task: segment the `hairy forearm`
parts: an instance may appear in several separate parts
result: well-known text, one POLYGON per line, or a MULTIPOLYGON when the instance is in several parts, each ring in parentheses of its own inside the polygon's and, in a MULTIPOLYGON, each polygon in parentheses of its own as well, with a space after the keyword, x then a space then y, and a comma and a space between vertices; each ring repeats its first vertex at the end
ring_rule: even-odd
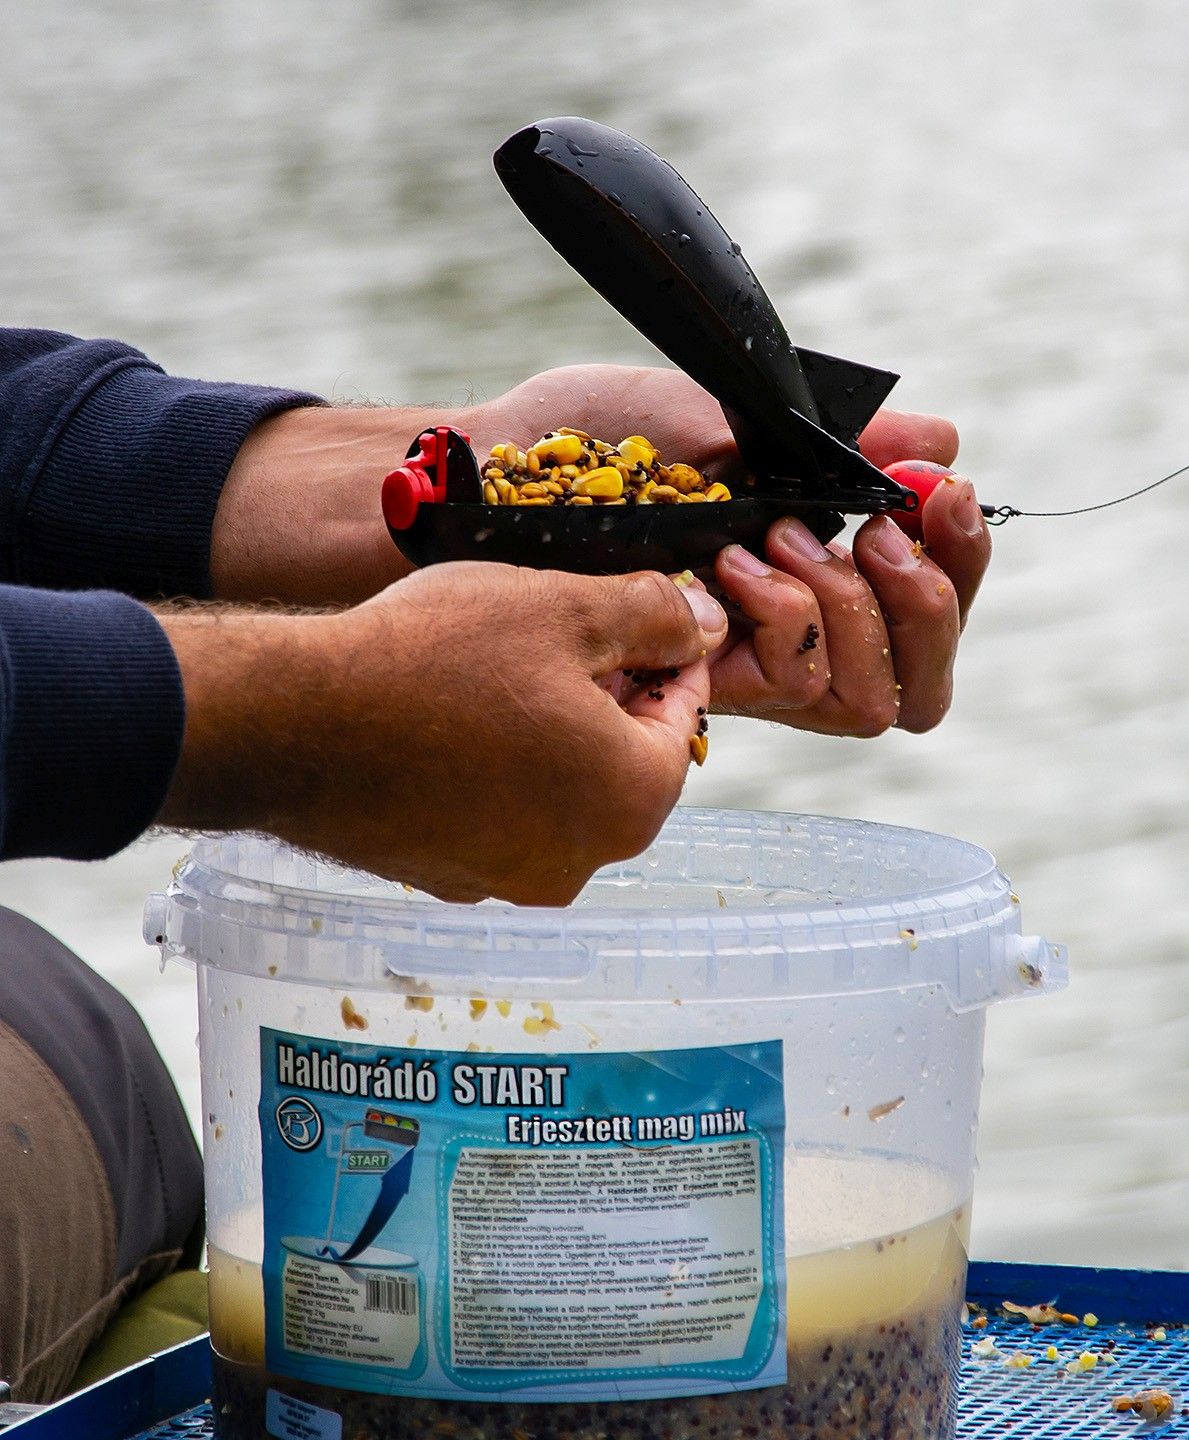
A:
POLYGON ((223 600, 257 601, 270 598, 296 605, 347 604, 364 600, 411 569, 393 544, 381 516, 380 494, 383 477, 403 460, 412 441, 428 425, 452 422, 441 411, 416 408, 329 407, 286 411, 257 426, 238 453, 220 497, 213 530, 211 568, 215 596, 223 600))
POLYGON ((327 649, 321 642, 318 616, 264 611, 226 605, 182 607, 161 606, 155 611, 174 649, 181 670, 186 703, 185 731, 181 756, 159 823, 185 829, 275 829, 283 814, 316 779, 309 766, 310 745, 298 730, 311 714, 310 692, 323 689, 327 649))

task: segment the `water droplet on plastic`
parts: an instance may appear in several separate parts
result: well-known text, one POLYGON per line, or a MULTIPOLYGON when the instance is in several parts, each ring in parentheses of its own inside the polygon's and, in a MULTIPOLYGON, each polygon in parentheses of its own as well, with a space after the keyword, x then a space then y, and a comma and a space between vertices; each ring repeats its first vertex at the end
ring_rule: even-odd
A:
POLYGON ((922 1063, 920 1072, 922 1080, 926 1080, 930 1077, 931 1071, 930 1066, 926 1063, 922 1063))
POLYGON ((750 352, 753 347, 754 341, 754 336, 748 335, 744 341, 744 350, 750 352))
POLYGON ((897 1043, 904 1043, 906 1039, 906 1033, 903 1027, 897 1027, 894 1033, 894 1038, 897 1043))
POLYGON ((825 1087, 828 1095, 835 1095, 837 1092, 837 1083, 836 1076, 831 1074, 826 1077, 825 1087))
POLYGON ((581 156, 592 158, 597 158, 600 153, 596 150, 583 148, 578 142, 571 138, 566 139, 566 147, 570 154, 576 157, 581 156))
POLYGON ((683 233, 678 236, 678 246, 683 249, 690 241, 691 237, 687 233, 683 233))
POLYGON ((621 196, 614 192, 608 192, 608 199, 617 206, 622 206, 623 202, 621 196))
POLYGON ((733 255, 738 256, 742 254, 741 245, 737 242, 731 241, 730 250, 733 255))

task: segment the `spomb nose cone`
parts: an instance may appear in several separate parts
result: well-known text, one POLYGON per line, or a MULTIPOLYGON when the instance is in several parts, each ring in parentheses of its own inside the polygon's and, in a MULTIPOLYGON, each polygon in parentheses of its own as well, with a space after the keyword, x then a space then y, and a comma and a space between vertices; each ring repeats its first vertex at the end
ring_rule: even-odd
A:
POLYGON ((582 117, 557 117, 528 126, 508 139, 494 157, 496 171, 517 206, 557 251, 637 329, 732 412, 746 418, 756 432, 785 434, 790 406, 816 421, 816 405, 784 326, 741 251, 701 199, 671 165, 632 137, 582 117))
POLYGON ((628 135, 583 117, 555 117, 530 125, 512 135, 494 155, 495 170, 517 206, 563 258, 652 343, 719 401, 759 490, 783 489, 771 477, 792 476, 816 486, 818 500, 831 501, 831 489, 840 484, 870 488, 882 478, 854 449, 854 435, 863 422, 863 379, 879 376, 884 389, 872 391, 873 411, 893 378, 863 367, 818 356, 813 378, 745 257, 700 197, 668 162, 628 135))

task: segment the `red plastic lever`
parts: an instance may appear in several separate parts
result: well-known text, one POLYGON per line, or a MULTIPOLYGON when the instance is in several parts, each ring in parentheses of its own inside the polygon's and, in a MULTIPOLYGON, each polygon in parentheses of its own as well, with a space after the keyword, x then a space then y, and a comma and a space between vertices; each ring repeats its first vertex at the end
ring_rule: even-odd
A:
POLYGON ((408 457, 403 465, 393 470, 385 477, 382 488, 382 508, 386 523, 392 530, 407 530, 414 523, 420 504, 445 501, 446 496, 448 444, 452 429, 444 426, 422 432, 418 439, 419 450, 408 457))

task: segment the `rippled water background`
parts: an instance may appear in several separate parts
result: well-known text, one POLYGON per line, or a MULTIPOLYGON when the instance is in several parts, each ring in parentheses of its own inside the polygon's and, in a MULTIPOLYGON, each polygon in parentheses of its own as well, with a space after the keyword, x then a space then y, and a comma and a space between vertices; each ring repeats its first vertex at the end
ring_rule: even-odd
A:
MULTIPOLYGON (((550 113, 584 113, 633 132, 677 164, 739 240, 798 341, 903 371, 897 404, 951 414, 963 431, 962 463, 988 500, 1053 510, 1133 488, 1189 460, 1184 422, 1189 371, 1189 9, 1178 0, 1090 0, 1076 7, 1003 0, 958 7, 939 0, 778 0, 552 3, 259 0, 171 6, 140 0, 43 0, 0 16, 0 321, 127 338, 178 373, 306 386, 326 394, 440 402, 496 393, 538 368, 585 359, 647 361, 650 349, 548 252, 503 196, 487 157, 507 132, 550 113)), ((808 738, 751 723, 716 723, 711 763, 689 782, 689 800, 859 816, 951 832, 992 849, 1023 895, 1026 927, 1070 944, 1075 979, 1067 995, 991 1015, 974 1250, 983 1256, 1181 1266, 1189 1264, 1189 671, 1189 479, 1099 518, 1017 521, 998 533, 996 561, 964 643, 953 715, 934 735, 852 743, 808 738)), ((142 1008, 196 1112, 195 1012, 186 972, 161 977, 138 936, 141 904, 185 847, 175 836, 140 845, 104 865, 20 864, 0 868, 0 898, 48 924, 125 988, 142 1008)))

